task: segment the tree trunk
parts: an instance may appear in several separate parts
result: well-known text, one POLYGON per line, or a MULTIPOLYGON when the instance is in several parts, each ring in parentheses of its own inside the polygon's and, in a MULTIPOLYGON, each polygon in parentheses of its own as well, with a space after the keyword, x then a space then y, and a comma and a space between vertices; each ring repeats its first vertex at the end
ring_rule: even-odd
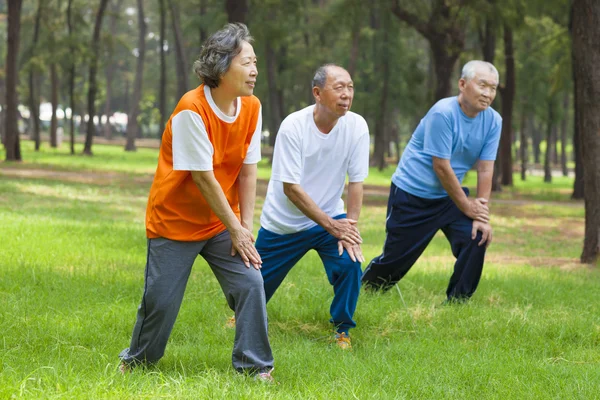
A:
MULTIPOLYGON (((574 122, 573 145, 575 164, 575 170, 574 168, 575 176, 572 196, 570 198, 579 200, 584 199, 583 162, 581 136, 579 133, 579 127, 581 124, 578 120, 581 116, 581 110, 578 106, 578 101, 577 96, 574 96, 574 122)), ((577 86, 576 80, 573 86, 577 86)))
POLYGON ((350 53, 350 58, 348 66, 348 71, 351 77, 353 77, 355 73, 358 59, 359 49, 359 42, 360 26, 356 26, 352 31, 352 39, 350 53))
POLYGON ((555 132, 555 121, 554 102, 552 98, 548 102, 548 118, 547 125, 546 146, 544 168, 544 182, 548 183, 552 182, 552 164, 554 140, 553 136, 555 132))
POLYGON ((75 153, 75 129, 74 125, 75 109, 75 97, 74 93, 76 72, 75 47, 73 43, 73 29, 72 6, 73 0, 69 0, 67 10, 67 17, 68 33, 70 41, 70 54, 71 60, 69 71, 69 102, 71 111, 71 115, 69 119, 70 143, 70 152, 73 156, 75 153))
POLYGON ((144 67, 145 49, 146 24, 145 22, 143 4, 143 0, 137 0, 138 10, 138 25, 139 29, 138 44, 138 54, 135 79, 134 84, 134 90, 130 107, 130 114, 128 115, 127 134, 127 140, 125 148, 125 151, 136 151, 135 140, 139 132, 139 124, 137 120, 140 112, 140 104, 142 89, 144 67))
POLYGON ((528 130, 529 114, 525 111, 527 108, 525 105, 525 101, 524 99, 522 106, 520 130, 520 147, 521 173, 521 180, 524 181, 526 180, 526 175, 528 164, 528 148, 527 144, 528 138, 527 132, 528 130))
MULTIPOLYGON (((386 139, 387 117, 387 112, 389 92, 390 68, 390 63, 389 58, 385 51, 388 47, 389 43, 389 37, 387 19, 385 15, 382 15, 383 23, 381 27, 383 36, 379 50, 379 62, 378 75, 382 80, 381 95, 375 125, 373 154, 371 160, 371 165, 377 167, 380 171, 384 169, 386 165, 385 156, 387 140, 386 139)), ((379 37, 375 37, 376 42, 379 42, 379 37)))
MULTIPOLYGON (((104 110, 107 119, 104 125, 104 137, 109 140, 112 139, 112 126, 110 122, 110 117, 112 113, 112 104, 111 106, 113 82, 115 67, 115 63, 113 62, 114 54, 114 48, 111 46, 108 50, 105 62, 106 68, 105 72, 106 82, 106 98, 104 110)), ((112 4, 110 21, 109 26, 109 31, 113 33, 117 33, 117 25, 123 0, 118 0, 118 2, 112 4)), ((161 19, 164 18, 164 14, 161 10, 161 19)))
POLYGON ((18 104, 17 91, 19 72, 17 68, 18 64, 20 23, 20 17, 22 6, 22 0, 12 0, 8 2, 8 14, 6 66, 6 104, 5 127, 5 139, 6 161, 21 161, 20 141, 18 127, 18 104))
POLYGON ((567 133, 567 125, 569 110, 569 93, 565 92, 563 99, 563 105, 564 113, 563 118, 561 122, 561 149, 560 160, 562 172, 564 177, 568 177, 569 173, 567 165, 567 153, 566 149, 568 144, 567 133))
POLYGON ((189 86, 188 81, 188 74, 189 68, 184 46, 179 14, 179 10, 175 1, 177 0, 167 0, 170 8, 172 19, 173 30, 175 42, 176 62, 178 89, 177 98, 182 97, 187 91, 189 86))
POLYGON ((501 158, 500 156, 501 170, 501 184, 507 186, 512 186, 513 182, 512 169, 513 169, 512 148, 512 121, 513 107, 515 92, 515 67, 513 47, 513 38, 512 29, 505 23, 504 28, 505 60, 506 70, 506 83, 502 93, 502 120, 503 118, 500 146, 501 158))
POLYGON ((94 119, 95 115, 95 100, 97 88, 96 83, 97 66, 100 47, 100 34, 103 16, 108 2, 108 0, 100 0, 100 4, 96 16, 93 36, 91 45, 92 53, 90 63, 88 79, 88 95, 87 102, 89 119, 88 119, 86 136, 83 154, 92 155, 92 144, 95 131, 94 119))
POLYGON ((166 121, 166 55, 164 50, 166 39, 166 13, 165 0, 159 0, 160 18, 160 69, 159 92, 159 112, 160 116, 159 127, 159 139, 162 141, 163 130, 165 129, 166 121))
POLYGON ((578 120, 584 168, 585 229, 584 245, 580 261, 586 263, 594 263, 598 261, 600 253, 600 115, 600 71, 598 67, 600 61, 600 2, 593 0, 574 0, 573 5, 572 45, 574 57, 574 73, 576 77, 576 87, 575 94, 578 99, 577 104, 582 111, 578 120))
POLYGON ((225 0, 225 7, 228 18, 228 22, 232 23, 233 22, 237 22, 246 23, 247 16, 248 10, 248 4, 247 0, 225 0))
POLYGON ((539 165, 540 163, 541 151, 540 147, 542 136, 541 130, 541 126, 537 127, 535 123, 532 123, 532 142, 533 146, 534 164, 539 165))
MULTIPOLYGON (((199 40, 200 47, 201 49, 201 46, 207 38, 207 32, 205 28, 204 24, 198 24, 199 32, 199 36, 200 42, 199 40)), ((206 15, 207 0, 200 0, 199 9, 200 16, 202 16, 206 15)), ((196 52, 199 54, 200 51, 196 52)))
MULTIPOLYGON (((38 80, 37 75, 38 72, 36 67, 32 65, 29 74, 29 99, 30 117, 32 129, 32 138, 35 143, 35 150, 39 152, 41 141, 40 132, 39 109, 39 92, 36 91, 39 87, 37 84, 38 80)), ((31 51, 32 56, 36 54, 37 43, 39 38, 40 25, 43 6, 44 4, 44 0, 39 0, 35 20, 33 42, 32 40, 31 51)))
POLYGON ((496 37, 494 23, 494 18, 491 16, 487 16, 485 23, 485 32, 479 32, 479 37, 480 43, 482 48, 483 60, 489 62, 493 64, 494 62, 496 46, 496 37))
POLYGON ((281 123, 283 119, 283 107, 281 93, 278 84, 278 79, 277 74, 278 70, 277 65, 277 58, 270 37, 267 36, 265 40, 265 51, 267 75, 267 81, 269 97, 268 96, 269 110, 269 142, 270 146, 274 146, 276 137, 281 123))
MULTIPOLYGON (((483 60, 493 64, 495 56, 496 36, 495 30, 493 25, 494 21, 492 17, 487 17, 485 23, 485 32, 479 32, 479 39, 482 50, 483 60)), ((492 192, 499 192, 503 190, 500 182, 501 175, 502 153, 502 144, 501 142, 497 152, 496 162, 494 163, 492 181, 492 192)), ((503 134, 505 129, 503 124, 503 134)))
MULTIPOLYGON (((584 199, 584 183, 583 179, 584 171, 581 138, 579 128, 583 123, 580 119, 582 115, 581 108, 579 105, 579 99, 577 93, 578 82, 577 81, 578 77, 576 73, 576 65, 575 54, 573 50, 573 46, 571 46, 572 75, 573 85, 573 107, 574 111, 573 116, 573 149, 575 166, 574 171, 575 176, 574 183, 573 192, 571 196, 572 199, 584 199)), ((573 37, 573 6, 571 6, 571 10, 569 22, 569 30, 572 37, 573 37)))
POLYGON ((58 85, 59 87, 57 67, 55 62, 52 62, 50 67, 51 77, 51 98, 52 112, 50 130, 50 146, 55 149, 58 145, 57 133, 58 127, 57 113, 58 105, 58 85))
MULTIPOLYGON (((459 56, 461 52, 450 52, 448 48, 436 42, 429 44, 431 45, 437 84, 434 95, 434 102, 452 95, 452 73, 459 56)), ((462 47, 461 45, 460 51, 462 51, 462 47)))

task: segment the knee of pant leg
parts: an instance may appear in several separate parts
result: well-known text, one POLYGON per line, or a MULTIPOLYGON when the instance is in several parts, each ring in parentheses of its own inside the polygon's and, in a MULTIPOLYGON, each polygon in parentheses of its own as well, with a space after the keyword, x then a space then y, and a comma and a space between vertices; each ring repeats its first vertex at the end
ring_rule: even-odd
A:
POLYGON ((475 239, 471 239, 472 243, 473 242, 479 243, 482 239, 483 235, 482 237, 482 232, 478 231, 477 232, 475 239))
POLYGON ((357 277, 359 280, 362 276, 362 270, 361 263, 352 261, 349 257, 343 257, 338 266, 338 273, 342 275, 348 275, 357 277))
POLYGON ((251 267, 244 276, 241 281, 238 281, 238 285, 230 290, 241 295, 249 295, 253 293, 264 293, 264 288, 263 279, 260 271, 256 270, 251 267))

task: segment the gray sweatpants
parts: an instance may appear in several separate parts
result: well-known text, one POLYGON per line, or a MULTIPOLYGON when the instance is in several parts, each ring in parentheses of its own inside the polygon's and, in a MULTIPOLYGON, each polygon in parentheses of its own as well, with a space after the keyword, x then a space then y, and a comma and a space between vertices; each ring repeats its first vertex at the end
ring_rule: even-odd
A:
POLYGON ((233 367, 239 371, 268 371, 273 365, 273 358, 268 338, 266 306, 262 277, 260 271, 245 266, 239 255, 232 257, 230 253, 232 245, 229 233, 225 231, 206 241, 196 242, 181 242, 163 238, 149 239, 148 246, 144 293, 138 312, 129 348, 122 351, 119 356, 126 364, 154 363, 162 357, 181 304, 192 266, 198 254, 206 260, 215 275, 236 318, 236 332, 232 357, 233 367))

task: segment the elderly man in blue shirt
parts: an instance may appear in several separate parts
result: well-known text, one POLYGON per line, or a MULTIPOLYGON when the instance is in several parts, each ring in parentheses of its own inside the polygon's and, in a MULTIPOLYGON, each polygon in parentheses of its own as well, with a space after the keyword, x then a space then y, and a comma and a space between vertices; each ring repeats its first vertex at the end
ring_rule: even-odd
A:
POLYGON ((448 302, 467 300, 474 294, 481 276, 486 249, 492 241, 492 228, 490 224, 488 204, 491 192, 493 169, 500 138, 502 120, 499 114, 490 107, 495 97, 499 79, 497 69, 490 63, 474 60, 464 65, 459 83, 460 95, 439 100, 420 122, 408 144, 393 175, 388 205, 386 224, 386 238, 382 254, 374 258, 363 273, 362 282, 367 289, 388 290, 404 276, 418 259, 438 230, 442 229, 450 243, 456 262, 446 293, 448 302), (475 198, 469 198, 469 190, 461 186, 464 175, 477 163, 477 192, 475 198))

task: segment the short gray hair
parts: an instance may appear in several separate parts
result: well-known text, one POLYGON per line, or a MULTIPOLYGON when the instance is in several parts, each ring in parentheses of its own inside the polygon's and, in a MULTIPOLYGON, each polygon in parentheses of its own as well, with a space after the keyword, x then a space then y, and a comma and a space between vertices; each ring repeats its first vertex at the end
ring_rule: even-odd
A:
POLYGON ((328 69, 330 67, 334 67, 343 68, 338 65, 332 63, 328 63, 328 64, 321 65, 316 71, 312 81, 312 87, 318 87, 321 89, 323 89, 325 85, 326 79, 327 81, 328 69))
POLYGON ((243 41, 251 43, 253 39, 249 32, 248 28, 243 23, 230 23, 225 25, 222 29, 216 32, 207 39, 202 47, 199 57, 193 64, 193 68, 195 73, 204 84, 211 88, 218 87, 222 75, 226 73, 230 66, 233 58, 240 53, 243 41))
POLYGON ((472 79, 475 75, 475 70, 479 67, 488 67, 489 71, 495 74, 498 81, 499 81, 499 74, 495 66, 489 62, 478 60, 473 60, 468 62, 463 66, 461 75, 461 79, 468 81, 472 79))

